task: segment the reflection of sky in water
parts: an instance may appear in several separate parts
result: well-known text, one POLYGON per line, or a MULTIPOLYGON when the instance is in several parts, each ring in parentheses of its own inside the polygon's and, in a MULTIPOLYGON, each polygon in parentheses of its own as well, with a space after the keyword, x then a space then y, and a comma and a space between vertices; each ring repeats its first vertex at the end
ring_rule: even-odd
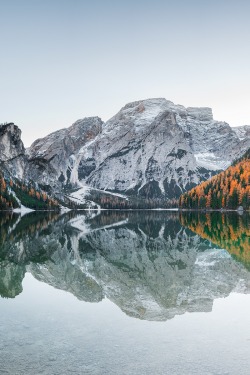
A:
POLYGON ((231 294, 228 298, 215 300, 212 313, 187 313, 166 322, 148 322, 128 317, 117 307, 107 299, 93 304, 80 301, 70 294, 53 288, 34 279, 30 274, 26 274, 23 284, 24 292, 13 300, 0 300, 1 317, 0 324, 0 353, 1 369, 12 374, 72 374, 198 374, 249 374, 250 362, 249 356, 250 342, 250 295, 231 294))

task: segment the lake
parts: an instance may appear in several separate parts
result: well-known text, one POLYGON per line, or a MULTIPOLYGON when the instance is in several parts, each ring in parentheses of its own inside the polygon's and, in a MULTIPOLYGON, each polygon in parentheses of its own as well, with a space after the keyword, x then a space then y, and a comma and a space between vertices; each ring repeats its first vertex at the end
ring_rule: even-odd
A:
POLYGON ((244 214, 215 212, 211 213, 156 211, 103 211, 99 212, 71 212, 60 215, 56 213, 32 213, 22 216, 12 213, 0 213, 0 373, 13 375, 32 374, 91 374, 95 375, 110 374, 229 375, 250 375, 250 215, 244 214))

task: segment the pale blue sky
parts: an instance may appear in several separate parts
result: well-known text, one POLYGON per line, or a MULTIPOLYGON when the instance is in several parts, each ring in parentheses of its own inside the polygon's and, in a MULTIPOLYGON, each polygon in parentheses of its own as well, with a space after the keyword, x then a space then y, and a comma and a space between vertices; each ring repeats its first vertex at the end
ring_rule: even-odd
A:
POLYGON ((37 138, 57 129, 71 125, 75 120, 88 116, 99 116, 105 121, 128 102, 153 97, 164 97, 176 103, 188 106, 212 106, 215 119, 227 121, 232 125, 250 124, 250 71, 249 67, 250 55, 250 0, 172 0, 140 0, 136 1, 102 0, 0 0, 0 16, 1 22, 0 45, 1 50, 0 69, 0 122, 13 121, 22 129, 24 143, 28 145, 37 138))

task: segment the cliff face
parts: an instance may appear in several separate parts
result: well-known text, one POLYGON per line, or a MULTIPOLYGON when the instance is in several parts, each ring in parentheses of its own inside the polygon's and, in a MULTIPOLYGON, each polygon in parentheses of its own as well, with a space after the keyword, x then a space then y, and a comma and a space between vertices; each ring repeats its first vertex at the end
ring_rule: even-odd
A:
POLYGON ((7 123, 9 124, 0 125, 0 166, 5 169, 11 174, 20 178, 22 178, 26 162, 25 149, 23 143, 21 139, 21 130, 17 126, 12 123, 7 123))
MULTIPOLYGON (((81 166, 79 158, 79 154, 81 154, 81 149, 87 144, 91 143, 102 130, 103 123, 99 117, 80 119, 67 129, 63 129, 53 133, 42 139, 36 140, 27 151, 28 157, 28 162, 25 171, 26 175, 32 179, 42 184, 54 187, 62 186, 70 183, 75 185, 84 174, 84 169, 88 169, 87 165, 81 166)), ((91 168, 91 162, 89 167, 91 168)))
POLYGON ((17 126, 12 123, 9 123, 4 125, 0 125, 0 146, 1 160, 3 161, 7 161, 11 159, 13 159, 22 155, 26 152, 25 151, 23 144, 21 140, 21 131, 17 126))
POLYGON ((14 173, 36 181, 50 188, 55 192, 62 192, 64 187, 75 187, 88 186, 93 189, 107 190, 128 195, 137 195, 145 197, 153 197, 176 198, 197 184, 229 166, 234 158, 243 154, 250 146, 250 135, 249 126, 244 126, 240 128, 231 128, 227 123, 214 121, 211 108, 186 108, 161 98, 144 100, 127 104, 113 117, 105 123, 98 117, 86 118, 75 123, 69 128, 60 130, 34 142, 24 155, 24 149, 20 137, 20 130, 13 124, 1 126, 0 141, 1 161, 13 168, 14 173))

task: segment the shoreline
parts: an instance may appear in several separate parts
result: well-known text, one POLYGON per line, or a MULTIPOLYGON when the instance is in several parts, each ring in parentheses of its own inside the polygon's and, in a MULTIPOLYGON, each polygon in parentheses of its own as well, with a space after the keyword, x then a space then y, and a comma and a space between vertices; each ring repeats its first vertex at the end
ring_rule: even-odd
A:
POLYGON ((72 211, 92 211, 96 212, 105 211, 129 211, 127 212, 136 211, 156 211, 163 212, 161 211, 178 212, 196 212, 205 213, 217 212, 224 213, 235 212, 241 214, 246 213, 250 213, 250 210, 227 209, 206 209, 208 210, 200 209, 196 209, 168 208, 130 208, 132 209, 118 208, 77 208, 72 209, 65 207, 62 209, 57 210, 53 209, 34 209, 24 208, 26 209, 18 208, 10 210, 0 210, 0 214, 1 212, 12 213, 17 213, 17 214, 21 213, 44 212, 55 212, 63 214, 72 211))

